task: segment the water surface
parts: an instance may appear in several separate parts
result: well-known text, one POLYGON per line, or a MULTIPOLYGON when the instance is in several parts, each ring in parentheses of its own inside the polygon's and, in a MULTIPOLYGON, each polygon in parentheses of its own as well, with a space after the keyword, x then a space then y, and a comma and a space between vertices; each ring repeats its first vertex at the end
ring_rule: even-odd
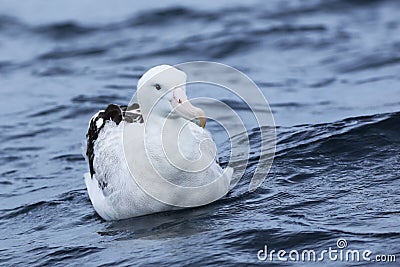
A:
MULTIPOLYGON (((106 265, 137 266, 151 264, 245 266, 267 263, 257 261, 257 251, 266 246, 277 250, 306 249, 321 250, 336 246, 337 238, 346 238, 350 249, 370 249, 374 254, 395 254, 400 261, 400 87, 400 25, 398 1, 313 0, 308 1, 205 1, 195 4, 174 1, 160 5, 154 1, 139 2, 123 1, 110 5, 109 1, 28 2, 0 1, 0 86, 2 101, 0 107, 0 262, 5 265, 106 265), (270 103, 277 127, 277 153, 271 170, 261 187, 253 193, 247 193, 248 182, 260 154, 258 128, 248 123, 253 154, 244 177, 229 196, 208 206, 175 212, 169 212, 116 222, 104 222, 94 211, 85 190, 83 174, 88 169, 81 153, 82 142, 90 116, 109 103, 126 104, 134 94, 138 78, 150 67, 161 64, 174 64, 195 60, 209 60, 228 64, 244 72, 257 83, 270 103)), ((251 116, 244 105, 225 92, 208 90, 207 96, 218 98, 235 107, 244 119, 251 116)), ((225 163, 229 153, 224 135, 216 125, 211 123, 209 127, 216 139, 221 160, 225 163)), ((200 95, 202 91, 188 91, 189 95, 200 95)), ((328 265, 340 265, 344 263, 325 261, 328 265)))

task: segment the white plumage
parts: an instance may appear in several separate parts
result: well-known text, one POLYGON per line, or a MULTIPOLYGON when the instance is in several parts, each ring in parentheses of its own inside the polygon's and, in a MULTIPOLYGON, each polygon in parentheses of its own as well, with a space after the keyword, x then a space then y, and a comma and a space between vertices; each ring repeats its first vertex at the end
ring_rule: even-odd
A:
POLYGON ((109 105, 106 110, 99 112, 91 119, 87 136, 87 149, 86 154, 90 169, 85 175, 85 181, 90 199, 96 212, 106 220, 116 220, 164 211, 207 204, 223 196, 228 192, 232 177, 233 169, 228 166, 224 171, 215 160, 216 154, 215 144, 209 132, 191 121, 197 118, 203 127, 205 123, 205 115, 203 111, 191 105, 186 97, 185 90, 186 75, 172 66, 163 65, 152 68, 139 80, 137 93, 139 105, 135 104, 129 107, 121 107, 114 105, 109 105))

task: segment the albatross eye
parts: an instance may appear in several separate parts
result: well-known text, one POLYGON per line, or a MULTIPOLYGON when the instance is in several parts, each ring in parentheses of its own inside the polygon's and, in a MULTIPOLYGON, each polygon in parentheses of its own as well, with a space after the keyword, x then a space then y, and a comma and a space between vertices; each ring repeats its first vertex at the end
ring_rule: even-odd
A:
POLYGON ((158 84, 156 84, 154 85, 157 90, 160 90, 161 88, 162 87, 158 84))

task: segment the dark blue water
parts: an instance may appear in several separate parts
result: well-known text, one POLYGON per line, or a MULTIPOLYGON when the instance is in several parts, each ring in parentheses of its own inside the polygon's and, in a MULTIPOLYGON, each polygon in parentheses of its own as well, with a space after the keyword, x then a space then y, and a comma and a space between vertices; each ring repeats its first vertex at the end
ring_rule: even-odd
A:
MULTIPOLYGON (((257 252, 266 245, 271 249, 299 250, 312 249, 319 251, 335 246, 338 238, 347 239, 349 249, 371 250, 373 255, 397 255, 397 265, 400 260, 400 32, 400 1, 313 0, 307 1, 207 1, 195 4, 174 1, 169 3, 121 1, 112 4, 107 1, 30 2, 0 1, 0 264, 7 266, 83 265, 96 266, 184 265, 247 266, 272 263, 257 260, 257 252), (82 142, 90 116, 109 103, 126 104, 134 94, 138 78, 150 67, 161 64, 173 64, 194 60, 209 60, 228 64, 244 72, 259 85, 271 105, 277 126, 277 153, 270 172, 259 189, 252 193, 247 192, 248 183, 260 153, 258 129, 252 126, 250 141, 254 152, 245 175, 229 196, 208 206, 175 212, 169 212, 116 222, 105 222, 94 212, 85 189, 83 174, 88 169, 81 153, 82 142)), ((211 123, 210 129, 216 137, 221 160, 228 156, 224 138, 211 123)), ((244 118, 251 116, 240 103, 235 106, 244 118)), ((216 98, 229 102, 232 97, 215 92, 216 98)), ((324 264, 341 266, 346 263, 324 260, 324 264)), ((291 265, 287 262, 275 261, 271 264, 291 265)), ((395 263, 379 264, 389 266, 395 263)))

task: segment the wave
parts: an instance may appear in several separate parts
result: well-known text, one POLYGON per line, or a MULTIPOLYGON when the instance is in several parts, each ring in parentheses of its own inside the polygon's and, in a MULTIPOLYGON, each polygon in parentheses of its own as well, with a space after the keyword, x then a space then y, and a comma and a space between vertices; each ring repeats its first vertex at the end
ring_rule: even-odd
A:
POLYGON ((65 193, 61 194, 54 199, 50 200, 44 200, 24 205, 11 209, 3 209, 2 212, 3 213, 0 217, 0 220, 6 221, 20 216, 19 220, 25 219, 32 220, 36 217, 42 217, 52 210, 56 209, 57 210, 59 206, 66 206, 82 202, 89 203, 89 201, 86 197, 86 190, 72 190, 65 193))
POLYGON ((26 251, 35 256, 33 260, 32 258, 29 263, 34 265, 43 266, 52 266, 58 264, 63 261, 70 261, 75 260, 86 257, 89 255, 102 251, 105 248, 90 246, 65 246, 59 247, 45 246, 36 247, 36 248, 26 251))
POLYGON ((383 145, 390 145, 400 140, 400 136, 396 134, 400 120, 400 112, 382 114, 350 118, 332 123, 321 124, 317 125, 302 125, 294 127, 285 133, 283 126, 279 128, 283 131, 278 136, 278 146, 277 155, 285 156, 298 148, 314 146, 315 150, 323 149, 333 153, 339 153, 350 149, 361 150, 365 148, 365 145, 370 145, 374 142, 378 149, 383 145))

